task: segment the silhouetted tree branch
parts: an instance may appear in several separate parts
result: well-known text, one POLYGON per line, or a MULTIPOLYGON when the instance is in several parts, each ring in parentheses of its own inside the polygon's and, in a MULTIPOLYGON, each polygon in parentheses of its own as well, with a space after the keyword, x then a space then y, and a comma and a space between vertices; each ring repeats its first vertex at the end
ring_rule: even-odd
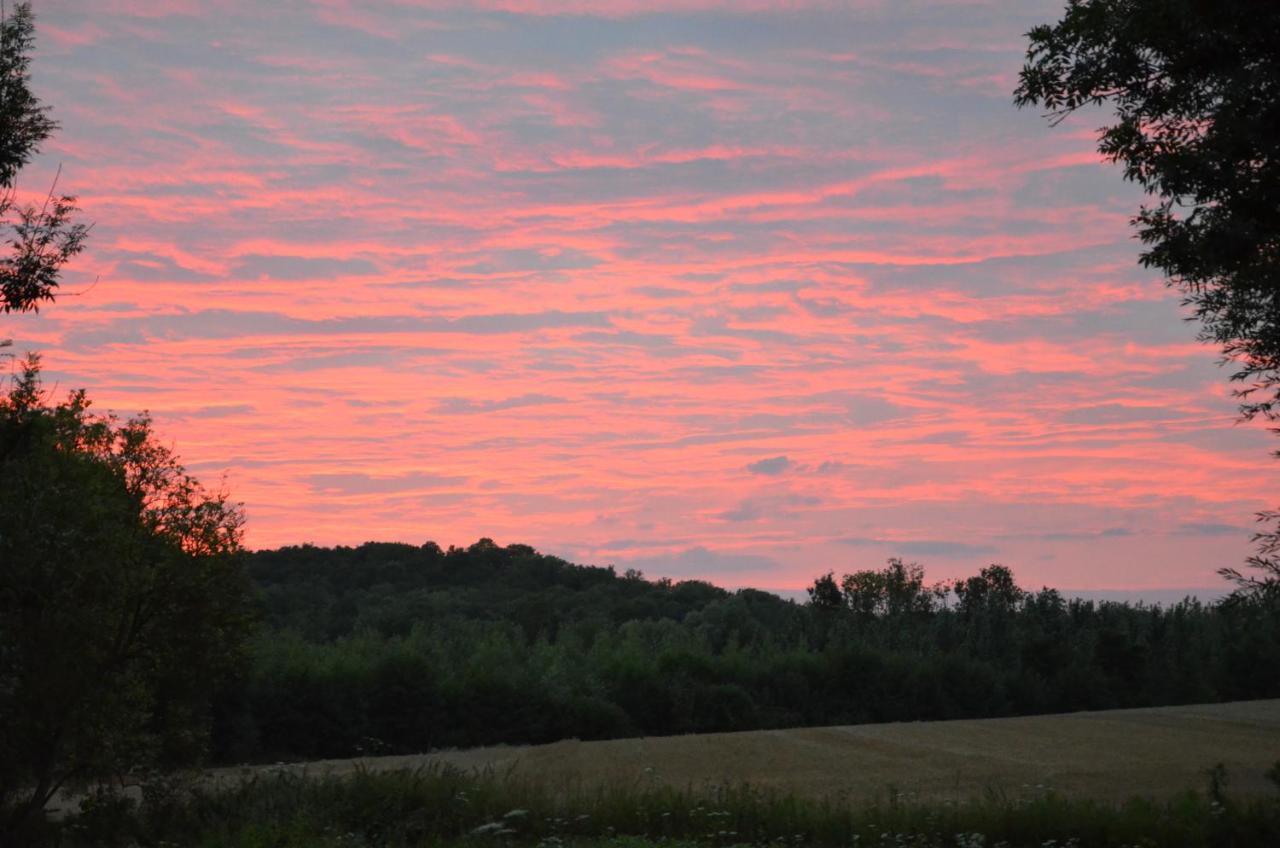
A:
POLYGON ((59 125, 49 117, 49 110, 30 89, 30 54, 34 44, 34 23, 29 3, 21 3, 0 22, 0 227, 7 235, 8 254, 0 261, 0 312, 37 311, 42 303, 54 300, 62 266, 82 250, 89 228, 72 220, 77 209, 74 195, 56 195, 56 179, 42 205, 18 203, 16 189, 17 176, 59 125))
MULTIPOLYGON (((1155 201, 1131 219, 1145 248, 1140 263, 1162 271, 1201 324, 1201 339, 1219 344, 1224 362, 1233 364, 1242 419, 1280 420, 1280 49, 1280 4, 1270 0, 1069 0, 1062 20, 1030 30, 1027 56, 1014 97, 1017 106, 1043 106, 1054 125, 1083 107, 1110 104, 1117 121, 1100 129, 1099 152, 1123 166, 1125 179, 1137 182, 1155 201)), ((1249 563, 1263 570, 1262 582, 1280 582, 1280 529, 1275 512, 1258 516, 1274 528, 1258 534, 1259 549, 1249 563)), ((1220 572, 1247 590, 1260 581, 1243 578, 1235 568, 1220 572)))

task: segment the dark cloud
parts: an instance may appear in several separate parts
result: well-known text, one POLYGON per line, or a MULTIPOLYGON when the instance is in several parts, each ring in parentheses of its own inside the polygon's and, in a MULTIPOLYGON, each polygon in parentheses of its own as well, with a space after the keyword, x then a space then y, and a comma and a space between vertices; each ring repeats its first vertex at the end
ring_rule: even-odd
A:
POLYGON ((530 249, 510 249, 496 251, 488 255, 485 260, 460 267, 456 270, 469 274, 494 274, 508 272, 565 270, 591 268, 600 264, 602 260, 585 252, 569 249, 554 251, 542 251, 530 249))
POLYGON ((168 414, 178 417, 190 419, 213 419, 253 413, 257 410, 252 404, 227 404, 225 405, 212 405, 189 410, 177 410, 168 414))
POLYGON ((378 476, 361 473, 327 473, 307 475, 302 479, 318 494, 389 494, 454 486, 466 482, 466 478, 422 473, 410 473, 388 476, 378 476))
POLYGON ((250 255, 241 256, 234 267, 234 273, 242 277, 253 278, 265 277, 277 280, 305 280, 357 275, 371 275, 377 273, 377 267, 371 262, 361 259, 319 258, 283 255, 250 255))
POLYGON ((795 494, 784 494, 782 495, 767 495, 743 500, 737 507, 718 513, 716 517, 723 521, 736 522, 746 522, 768 517, 779 517, 788 513, 795 507, 805 507, 816 506, 822 503, 821 497, 795 494))
POLYGON ((456 397, 440 399, 435 408, 436 412, 447 414, 465 414, 488 413, 518 408, 562 403, 566 402, 565 398, 536 393, 527 393, 519 396, 490 400, 477 400, 468 398, 456 397))
POLYGON ((300 319, 283 313, 243 310, 212 309, 118 318, 99 324, 92 329, 77 333, 68 346, 80 350, 111 344, 135 344, 155 339, 175 340, 192 339, 226 339, 260 335, 338 335, 422 332, 457 333, 480 335, 530 332, 545 329, 583 327, 608 327, 612 322, 604 312, 571 312, 552 310, 542 312, 475 314, 452 318, 421 316, 367 316, 327 319, 300 319))
POLYGON ((1177 532, 1181 534, 1203 536, 1226 536, 1250 534, 1255 531, 1251 528, 1236 525, 1217 523, 1204 523, 1190 522, 1179 525, 1177 532))
POLYGON ((721 520, 732 522, 744 522, 757 520, 765 514, 760 504, 755 502, 747 501, 741 504, 737 507, 719 513, 718 516, 721 520))
POLYGON ((579 341, 593 344, 614 345, 644 349, 652 355, 661 356, 667 353, 678 355, 682 352, 677 343, 675 336, 669 334, 647 333, 619 330, 591 331, 578 334, 574 338, 579 341))
POLYGON ((861 537, 847 537, 835 540, 842 544, 857 547, 882 547, 891 549, 892 553, 910 556, 932 556, 946 558, 961 558, 983 556, 997 553, 999 548, 986 544, 978 544, 939 540, 917 540, 899 541, 861 537))
POLYGON ((802 396, 802 402, 819 406, 823 409, 809 415, 817 419, 835 420, 848 425, 866 426, 878 424, 910 416, 917 410, 871 395, 845 391, 833 391, 802 396))
POLYGON ((638 558, 617 562, 618 566, 640 569, 650 576, 666 576, 677 577, 707 574, 774 571, 781 568, 781 563, 771 557, 754 554, 715 551, 702 546, 695 546, 677 553, 638 558))
POLYGON ((1096 531, 1086 531, 1052 532, 1040 534, 1035 534, 1029 537, 1047 541, 1076 541, 1106 538, 1120 538, 1134 535, 1132 530, 1122 527, 1114 527, 1096 531))
MULTIPOLYGON (((422 348, 363 347, 358 349, 327 352, 315 351, 292 355, 281 361, 253 366, 253 370, 265 373, 305 373, 325 370, 360 367, 395 366, 401 368, 414 356, 421 356, 441 352, 422 348)), ((253 358, 269 356, 273 352, 254 348, 253 358)))
POLYGON ((796 301, 806 312, 816 317, 835 317, 853 311, 853 307, 835 298, 820 298, 808 299, 801 297, 797 297, 796 301))
POLYGON ((1061 414, 1061 420, 1068 423, 1093 424, 1097 425, 1146 421, 1162 421, 1175 420, 1186 417, 1186 413, 1157 406, 1140 406, 1111 403, 1074 408, 1061 414))
POLYGON ((780 475, 795 465, 787 456, 777 456, 759 460, 746 465, 747 470, 756 474, 772 476, 780 475))
POLYGON ((629 550, 637 548, 650 547, 652 543, 636 539, 617 539, 607 541, 596 546, 601 550, 629 550))
POLYGON ((672 299, 684 297, 690 293, 685 290, 671 287, 651 285, 652 286, 639 286, 631 288, 630 291, 643 296, 658 299, 672 299))
POLYGON ((148 254, 122 254, 112 276, 142 281, 183 282, 203 282, 218 278, 180 265, 167 257, 148 254))
POLYGON ((431 321, 423 328, 443 332, 457 332, 477 334, 493 334, 525 332, 546 329, 581 327, 609 327, 612 323, 607 313, 551 310, 546 312, 518 313, 478 314, 442 321, 431 321))

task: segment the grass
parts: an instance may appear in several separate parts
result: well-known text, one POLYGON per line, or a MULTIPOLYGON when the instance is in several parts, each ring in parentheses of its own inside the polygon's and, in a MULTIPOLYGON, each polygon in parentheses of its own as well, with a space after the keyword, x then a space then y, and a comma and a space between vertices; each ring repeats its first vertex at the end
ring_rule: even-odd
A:
POLYGON ((1137 798, 1116 804, 1049 793, 1014 799, 995 792, 960 803, 910 800, 888 789, 879 800, 860 805, 802 797, 746 785, 680 789, 654 782, 566 790, 508 773, 471 774, 439 764, 413 770, 377 772, 359 769, 344 775, 306 777, 284 770, 221 785, 165 783, 148 787, 140 804, 105 794, 90 800, 84 812, 63 823, 63 845, 190 845, 208 848, 298 848, 314 846, 430 846, 573 848, 638 848, 692 846, 953 846, 960 848, 1007 846, 1271 846, 1280 844, 1280 797, 1232 799, 1221 771, 1206 778, 1207 791, 1184 793, 1165 801, 1137 798))
MULTIPOLYGON (((580 742, 573 740, 528 747, 503 746, 412 756, 382 757, 308 764, 307 773, 343 773, 358 765, 373 770, 409 770, 431 763, 446 763, 467 771, 491 770, 570 790, 605 785, 631 786, 658 783, 681 788, 743 783, 815 799, 836 797, 858 806, 877 799, 890 784, 907 797, 935 803, 965 800, 988 790, 1033 797, 1051 788, 1063 796, 1111 801, 1137 795, 1165 798, 1202 783, 1205 766, 1222 761, 1231 772, 1234 794, 1268 796, 1275 791, 1263 774, 1280 754, 1280 700, 993 719, 861 725, 580 742)), ((239 770, 225 770, 223 779, 240 779, 239 770)))
POLYGON ((1280 846, 1279 700, 1250 703, 993 720, 807 729, 472 750, 433 755, 238 769, 157 780, 143 787, 141 802, 106 793, 89 797, 83 811, 53 826, 63 846, 111 845, 288 848, 311 846, 448 846, 452 848, 695 848, 835 846, 946 846, 950 848, 1130 846, 1280 846))

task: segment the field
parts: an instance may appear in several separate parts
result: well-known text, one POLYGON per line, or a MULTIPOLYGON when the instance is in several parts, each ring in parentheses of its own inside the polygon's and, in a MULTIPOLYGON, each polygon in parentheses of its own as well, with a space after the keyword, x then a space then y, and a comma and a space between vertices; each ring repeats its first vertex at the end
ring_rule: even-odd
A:
MULTIPOLYGON (((542 746, 481 748, 424 755, 325 761, 284 767, 312 775, 341 775, 361 768, 376 772, 442 763, 531 780, 549 788, 573 791, 599 786, 632 787, 666 786, 694 790, 745 783, 811 798, 838 798, 854 802, 882 800, 889 794, 915 801, 958 801, 991 793, 1012 798, 1042 795, 1049 791, 1077 799, 1120 800, 1138 796, 1158 798, 1205 787, 1207 770, 1219 763, 1225 766, 1231 794, 1238 796, 1274 795, 1276 788, 1263 774, 1280 760, 1280 699, 1231 703, 997 719, 865 725, 583 742, 571 740, 542 746)), ((215 773, 219 779, 234 778, 244 770, 226 768, 215 773)))

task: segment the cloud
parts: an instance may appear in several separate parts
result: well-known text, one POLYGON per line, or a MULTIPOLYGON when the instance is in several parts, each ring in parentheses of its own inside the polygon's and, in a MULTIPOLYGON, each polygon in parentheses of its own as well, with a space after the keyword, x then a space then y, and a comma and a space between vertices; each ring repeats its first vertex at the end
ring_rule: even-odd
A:
POLYGON ((1250 535, 1254 532, 1253 528, 1230 524, 1212 523, 1186 522, 1178 526, 1177 532, 1188 535, 1205 536, 1217 536, 1250 535))
POLYGON ((216 404, 192 409, 170 410, 166 415, 192 419, 213 419, 245 415, 255 412, 256 408, 250 404, 216 404))
POLYGON ((1119 423, 1174 420, 1185 416, 1180 411, 1155 406, 1138 406, 1112 403, 1078 408, 1067 410, 1061 417, 1064 422, 1098 425, 1119 423))
POLYGON ((369 260, 334 257, 309 257, 282 255, 246 255, 239 258, 234 267, 235 274, 252 279, 263 277, 288 281, 305 280, 326 277, 331 278, 340 276, 369 275, 377 273, 377 267, 369 260))
POLYGON ((429 321, 426 326, 438 332, 457 332, 475 334, 495 334, 528 332, 547 329, 583 327, 608 327, 612 323, 607 313, 595 311, 572 311, 549 310, 543 312, 483 314, 469 315, 443 321, 429 321))
POLYGON ((734 508, 718 513, 718 517, 725 521, 734 522, 744 522, 757 520, 766 514, 764 509, 758 502, 745 501, 734 508))
POLYGON ((507 398, 485 400, 459 397, 441 399, 436 406, 436 411, 446 414, 465 414, 488 413, 525 407, 564 403, 564 398, 535 393, 526 394, 507 398))
POLYGON ((946 558, 966 558, 990 555, 998 552, 998 547, 986 544, 978 544, 939 540, 910 540, 900 541, 860 537, 846 537, 837 539, 840 544, 857 547, 882 547, 892 549, 892 553, 910 556, 932 556, 946 558))
POLYGON ((659 576, 684 577, 733 574, 745 572, 768 572, 780 570, 781 565, 779 561, 770 557, 757 554, 714 550, 701 546, 695 546, 676 553, 634 558, 621 562, 617 565, 642 570, 650 577, 659 576))
POLYGON ((615 539, 606 541, 596 546, 601 550, 612 551, 631 550, 631 549, 652 547, 654 543, 640 539, 615 539))
POLYGON ((1053 131, 1008 103, 1029 30, 1046 11, 1023 2, 643 2, 270 3, 103 0, 87 28, 76 3, 42 3, 35 71, 62 127, 22 180, 77 193, 94 233, 66 272, 63 297, 38 316, 8 315, 3 335, 44 354, 51 386, 86 387, 100 408, 151 409, 190 467, 228 470, 254 546, 439 535, 444 543, 490 536, 592 552, 706 551, 776 557, 767 585, 807 584, 816 564, 857 549, 832 540, 860 534, 872 553, 979 559, 998 552, 1026 583, 1207 585, 1215 564, 1248 555, 1248 517, 1267 506, 1269 433, 1233 423, 1229 384, 1167 287, 1138 264, 1128 219, 1143 196, 1098 156, 1091 124, 1071 121, 1053 131))
POLYGON ((460 267, 456 270, 466 274, 492 274, 516 271, 545 271, 593 268, 601 263, 600 259, 584 252, 572 249, 556 250, 511 249, 495 251, 485 260, 460 267))
POLYGON ((1051 532, 1036 535, 1035 538, 1047 541, 1076 541, 1126 537, 1134 535, 1132 530, 1122 527, 1114 527, 1096 531, 1051 532))
POLYGON ((76 335, 72 341, 75 348, 81 350, 112 344, 142 344, 152 340, 227 339, 266 335, 291 336, 327 336, 361 334, 426 333, 455 333, 475 335, 490 335, 533 332, 549 329, 581 327, 608 327, 611 321, 605 313, 549 311, 542 312, 474 314, 453 318, 430 316, 394 315, 368 315, 321 319, 298 318, 282 312, 226 309, 208 309, 116 318, 76 335))
MULTIPOLYGON (((281 360, 252 365, 253 370, 269 374, 298 374, 339 369, 376 368, 396 366, 412 358, 442 353, 443 351, 429 348, 389 347, 365 345, 357 349, 339 349, 325 348, 298 352, 284 351, 286 357, 281 360)), ((259 346, 240 351, 244 357, 256 362, 279 353, 259 346)))
POLYGON ((685 289, 668 286, 648 285, 646 286, 637 286, 631 289, 634 293, 647 297, 657 299, 676 299, 688 296, 689 292, 685 289))
POLYGON ((776 476, 781 474, 793 467, 794 463, 784 455, 759 460, 747 465, 747 470, 755 474, 770 476, 776 476))
POLYGON ((179 264, 171 257, 145 254, 126 254, 120 257, 115 267, 113 276, 136 281, 163 281, 204 282, 218 279, 215 275, 196 269, 185 267, 179 264))
POLYGON ((464 477, 424 473, 407 473, 395 475, 374 475, 358 472, 344 473, 322 473, 306 475, 303 479, 311 490, 319 494, 365 495, 398 493, 445 488, 465 483, 464 477))
POLYGON ((794 512, 793 507, 807 507, 816 506, 822 503, 822 499, 816 496, 796 494, 783 494, 781 495, 764 495, 743 500, 734 508, 718 513, 716 517, 723 521, 734 522, 748 522, 766 518, 776 518, 794 512))

